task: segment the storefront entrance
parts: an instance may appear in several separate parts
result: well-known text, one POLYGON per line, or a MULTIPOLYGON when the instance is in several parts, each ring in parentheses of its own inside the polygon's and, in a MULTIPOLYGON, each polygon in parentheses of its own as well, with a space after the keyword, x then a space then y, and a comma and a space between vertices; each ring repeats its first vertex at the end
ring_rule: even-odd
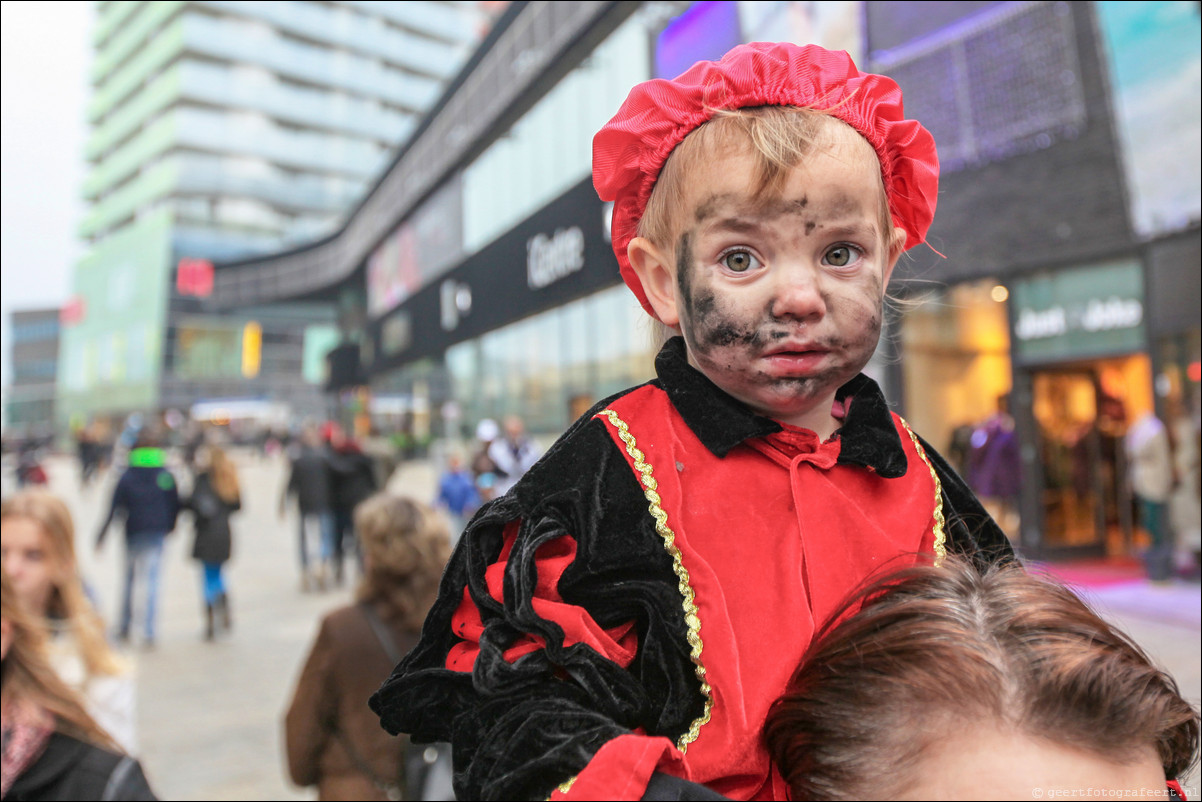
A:
POLYGON ((1058 553, 1100 556, 1130 554, 1134 541, 1133 507, 1127 476, 1124 440, 1128 426, 1151 408, 1151 365, 1146 355, 1137 355, 1037 370, 1032 375, 1033 405, 1043 477, 1043 550, 1046 558, 1058 553))

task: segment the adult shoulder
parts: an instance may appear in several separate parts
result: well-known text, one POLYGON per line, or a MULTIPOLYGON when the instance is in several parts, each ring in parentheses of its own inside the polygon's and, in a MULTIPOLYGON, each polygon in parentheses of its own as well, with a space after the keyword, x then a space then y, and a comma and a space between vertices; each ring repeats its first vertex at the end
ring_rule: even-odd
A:
POLYGON ((40 759, 15 781, 7 796, 12 799, 71 800, 94 800, 111 799, 134 800, 156 800, 139 763, 129 756, 111 751, 57 731, 52 736, 40 759))

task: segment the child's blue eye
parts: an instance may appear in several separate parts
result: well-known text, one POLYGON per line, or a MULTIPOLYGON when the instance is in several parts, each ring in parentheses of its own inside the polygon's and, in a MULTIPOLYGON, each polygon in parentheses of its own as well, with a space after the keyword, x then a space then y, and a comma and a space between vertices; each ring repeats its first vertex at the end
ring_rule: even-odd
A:
POLYGON ((725 254, 720 257, 720 261, 725 267, 733 272, 742 273, 759 266, 759 260, 747 250, 736 250, 725 254))
POLYGON ((838 267, 847 266, 854 262, 859 255, 859 251, 852 246, 844 245, 839 245, 827 252, 825 259, 826 263, 838 267))

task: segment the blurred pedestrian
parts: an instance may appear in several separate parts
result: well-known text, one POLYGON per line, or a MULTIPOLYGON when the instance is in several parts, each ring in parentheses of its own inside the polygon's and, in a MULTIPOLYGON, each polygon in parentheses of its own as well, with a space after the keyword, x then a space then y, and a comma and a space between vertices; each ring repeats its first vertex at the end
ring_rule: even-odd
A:
POLYGON ((315 426, 307 426, 302 434, 299 452, 292 458, 289 478, 279 505, 279 515, 283 518, 288 498, 295 496, 298 509, 298 539, 302 592, 314 588, 325 590, 332 548, 334 525, 330 504, 330 471, 326 455, 322 452, 320 433, 315 426))
POLYGON ((137 761, 122 752, 119 746, 88 714, 77 694, 62 681, 48 663, 42 629, 21 603, 6 571, 0 570, 0 731, 0 798, 14 800, 152 800, 156 799, 137 761))
POLYGON ((446 467, 439 480, 439 490, 435 504, 447 513, 451 526, 450 531, 452 544, 457 541, 467 521, 482 502, 473 477, 464 467, 462 455, 454 451, 448 454, 446 467))
POLYGON ((526 433, 524 421, 518 416, 510 415, 504 420, 504 437, 493 441, 489 448, 488 454, 498 469, 498 479, 494 492, 495 496, 504 495, 531 468, 541 455, 539 449, 526 433))
POLYGON ((144 645, 150 648, 155 644, 157 601, 165 537, 174 530, 180 507, 178 488, 174 477, 165 465, 165 456, 154 433, 143 429, 128 456, 128 466, 116 484, 108 513, 99 529, 96 540, 96 550, 100 550, 110 525, 118 513, 123 514, 126 546, 123 596, 117 637, 128 643, 131 634, 135 587, 141 583, 145 594, 144 615, 144 645))
POLYGON ((448 535, 439 517, 423 504, 381 492, 362 503, 354 514, 364 557, 364 575, 356 593, 356 603, 330 613, 322 621, 316 641, 305 664, 285 718, 285 738, 290 777, 300 786, 317 786, 319 800, 418 799, 415 775, 407 776, 406 757, 412 748, 406 737, 394 738, 384 731, 365 702, 416 642, 424 617, 436 595, 439 578, 449 554, 448 535))
POLYGON ((1139 522, 1148 533, 1151 542, 1144 559, 1148 579, 1155 581, 1166 581, 1172 578, 1174 543, 1168 518, 1168 502, 1175 483, 1172 455, 1166 427, 1153 413, 1149 412, 1139 418, 1127 431, 1126 442, 1131 487, 1138 505, 1139 522))
POLYGON ((75 530, 69 510, 60 498, 44 490, 29 488, 6 499, 0 505, 0 556, 22 604, 32 617, 44 623, 47 635, 48 660, 62 681, 82 696, 89 714, 127 751, 136 752, 136 686, 132 668, 111 649, 105 637, 104 624, 88 597, 80 577, 75 552, 75 530))
POLYGON ((1197 582, 1202 564, 1202 473, 1202 434, 1179 400, 1167 397, 1165 406, 1166 414, 1166 426, 1173 452, 1174 473, 1177 481, 1168 501, 1168 516, 1171 530, 1174 534, 1177 555, 1174 561, 1180 575, 1197 582))
POLYGON ((28 438, 20 444, 16 469, 16 479, 19 488, 34 486, 45 486, 49 480, 48 475, 42 463, 40 451, 40 445, 36 438, 28 438))
POLYGON ((215 446, 210 446, 197 454, 200 471, 195 477, 192 492, 182 505, 193 513, 195 536, 192 557, 202 563, 204 612, 205 622, 204 639, 214 640, 217 625, 228 631, 232 625, 228 591, 223 571, 224 565, 230 558, 232 549, 231 515, 241 509, 240 491, 236 469, 226 452, 215 446))
POLYGON ((95 475, 100 463, 100 444, 93 425, 80 426, 75 434, 77 447, 77 454, 80 465, 80 488, 87 487, 95 475))
POLYGON ((490 449, 501 433, 495 420, 484 418, 478 424, 476 430, 477 446, 471 460, 470 467, 482 502, 490 500, 496 496, 495 488, 499 478, 500 470, 490 455, 490 449))
POLYGON ((331 479, 330 490, 330 503, 333 519, 332 539, 330 551, 335 583, 341 585, 344 579, 344 556, 347 548, 357 552, 354 528, 354 511, 357 505, 378 489, 374 469, 371 460, 351 437, 338 425, 330 430, 329 448, 327 456, 331 479))

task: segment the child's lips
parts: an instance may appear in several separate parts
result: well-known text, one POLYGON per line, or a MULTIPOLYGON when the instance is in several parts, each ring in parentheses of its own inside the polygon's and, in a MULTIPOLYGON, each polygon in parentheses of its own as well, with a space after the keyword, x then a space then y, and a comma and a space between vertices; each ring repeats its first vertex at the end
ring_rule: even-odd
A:
POLYGON ((776 349, 767 353, 763 357, 772 372, 784 374, 802 374, 811 372, 820 366, 830 352, 826 348, 816 347, 802 347, 783 349, 776 349))

